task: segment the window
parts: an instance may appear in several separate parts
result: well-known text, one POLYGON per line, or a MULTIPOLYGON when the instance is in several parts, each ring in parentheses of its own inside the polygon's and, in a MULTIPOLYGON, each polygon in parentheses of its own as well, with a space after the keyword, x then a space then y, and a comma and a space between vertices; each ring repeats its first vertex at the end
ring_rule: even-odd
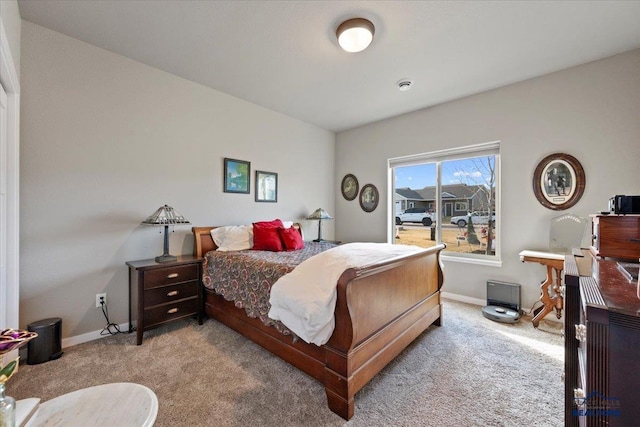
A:
POLYGON ((463 211, 468 211, 468 206, 467 202, 456 202, 455 206, 455 210, 458 212, 463 211))
POLYGON ((394 199, 401 196, 395 193, 395 188, 411 189, 416 200, 408 201, 410 205, 416 204, 429 207, 434 219, 433 223, 428 227, 422 224, 393 222, 389 223, 390 237, 396 244, 411 244, 426 247, 445 242, 447 247, 443 253, 447 258, 489 264, 500 263, 499 243, 501 236, 499 231, 500 205, 499 142, 488 143, 398 158, 389 159, 389 172, 392 191, 388 192, 394 199), (435 226, 435 233, 430 229, 435 226))

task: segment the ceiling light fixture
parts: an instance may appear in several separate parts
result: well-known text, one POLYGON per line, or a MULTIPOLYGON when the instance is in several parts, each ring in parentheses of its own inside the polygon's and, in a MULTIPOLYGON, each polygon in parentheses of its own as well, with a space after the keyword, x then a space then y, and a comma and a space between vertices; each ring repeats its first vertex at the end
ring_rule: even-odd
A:
POLYGON ((369 20, 362 18, 354 18, 343 22, 337 29, 336 34, 339 44, 345 51, 353 53, 362 51, 368 47, 372 41, 375 31, 374 25, 369 20))

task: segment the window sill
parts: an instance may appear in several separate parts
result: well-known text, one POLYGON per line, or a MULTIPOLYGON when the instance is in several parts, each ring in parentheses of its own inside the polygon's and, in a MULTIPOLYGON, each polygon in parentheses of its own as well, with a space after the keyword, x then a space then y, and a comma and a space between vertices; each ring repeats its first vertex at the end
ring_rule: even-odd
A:
POLYGON ((498 259, 475 258, 470 256, 452 255, 442 253, 440 257, 441 261, 448 262, 465 263, 470 264, 481 265, 491 267, 502 267, 502 261, 498 259))

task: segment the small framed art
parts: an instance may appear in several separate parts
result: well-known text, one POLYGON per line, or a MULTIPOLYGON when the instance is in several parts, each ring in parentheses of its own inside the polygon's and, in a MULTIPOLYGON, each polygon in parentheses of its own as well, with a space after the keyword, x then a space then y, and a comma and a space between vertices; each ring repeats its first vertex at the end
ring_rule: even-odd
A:
POLYGON ((348 174, 344 176, 341 185, 341 191, 344 198, 349 201, 353 200, 357 197, 359 190, 359 184, 357 178, 352 174, 348 174))
POLYGON ((241 193, 250 194, 250 162, 228 158, 224 158, 224 192, 235 193, 241 193))
POLYGON ((262 171, 255 171, 255 202, 277 202, 278 178, 277 173, 262 171))
POLYGON ((379 194, 377 188, 372 184, 366 184, 362 189, 360 193, 359 203, 362 209, 366 212, 373 212, 377 208, 379 200, 379 194))
POLYGON ((586 179, 584 171, 581 165, 577 159, 570 155, 562 153, 556 153, 548 156, 541 160, 536 168, 533 175, 533 188, 535 196, 542 205, 553 210, 564 210, 570 208, 578 202, 584 193, 586 179))

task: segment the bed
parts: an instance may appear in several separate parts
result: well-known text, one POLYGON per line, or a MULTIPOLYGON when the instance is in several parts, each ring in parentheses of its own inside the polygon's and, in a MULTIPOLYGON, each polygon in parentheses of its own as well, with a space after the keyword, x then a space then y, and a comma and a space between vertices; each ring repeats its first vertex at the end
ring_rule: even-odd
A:
MULTIPOLYGON (((307 343, 275 325, 266 325, 259 316, 251 317, 244 308, 208 288, 204 289, 206 314, 233 329, 324 384, 329 408, 347 421, 354 415, 354 395, 416 338, 431 325, 442 325, 441 289, 443 278, 438 256, 445 245, 438 245, 420 252, 387 260, 361 268, 348 268, 340 276, 337 282, 337 297, 335 309, 335 328, 327 343, 321 346, 307 343)), ((195 257, 204 258, 208 252, 217 249, 211 234, 212 227, 193 227, 195 257)), ((202 282, 212 279, 205 276, 202 282)))

